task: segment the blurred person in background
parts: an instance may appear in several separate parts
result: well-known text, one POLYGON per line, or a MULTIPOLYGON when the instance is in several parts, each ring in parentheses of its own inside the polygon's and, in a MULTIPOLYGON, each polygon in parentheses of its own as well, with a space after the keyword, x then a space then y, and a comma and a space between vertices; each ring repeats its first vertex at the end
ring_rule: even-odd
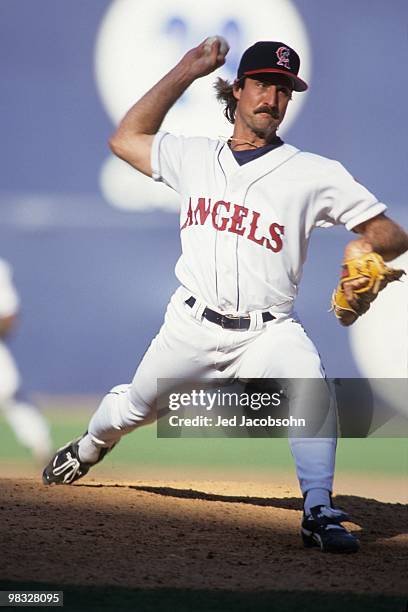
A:
POLYGON ((0 416, 3 415, 11 428, 20 444, 29 450, 36 462, 41 463, 48 460, 52 451, 52 444, 49 427, 44 417, 35 406, 23 399, 21 392, 21 379, 15 360, 6 344, 7 338, 16 325, 19 308, 19 298, 12 280, 12 273, 9 264, 0 257, 0 416))

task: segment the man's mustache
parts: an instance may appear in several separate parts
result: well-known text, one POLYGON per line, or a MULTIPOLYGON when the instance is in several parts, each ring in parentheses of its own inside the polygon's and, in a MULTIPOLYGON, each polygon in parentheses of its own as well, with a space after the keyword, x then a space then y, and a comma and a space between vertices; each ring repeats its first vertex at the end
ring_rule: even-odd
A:
POLYGON ((270 115, 275 119, 279 119, 279 111, 275 108, 267 106, 263 106, 261 107, 255 111, 255 114, 264 113, 266 113, 270 115))

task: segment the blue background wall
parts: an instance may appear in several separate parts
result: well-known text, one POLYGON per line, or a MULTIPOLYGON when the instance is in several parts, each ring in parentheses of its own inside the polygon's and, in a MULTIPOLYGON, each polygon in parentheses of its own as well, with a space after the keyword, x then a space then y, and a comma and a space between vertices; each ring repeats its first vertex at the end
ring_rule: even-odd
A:
MULTIPOLYGON (((22 299, 22 325, 11 343, 30 390, 53 392, 101 392, 116 383, 128 381, 160 323, 168 297, 177 284, 173 270, 180 249, 176 214, 160 212, 134 213, 117 211, 104 201, 97 186, 100 167, 107 154, 106 140, 114 127, 102 108, 94 80, 93 58, 96 32, 109 2, 105 0, 41 0, 2 0, 0 7, 0 65, 4 83, 1 91, 2 141, 0 168, 0 254, 14 266, 15 280, 22 299)), ((390 216, 406 224, 407 163, 406 159, 408 83, 406 69, 408 4, 403 0, 359 0, 346 2, 310 0, 296 0, 295 4, 304 19, 311 41, 314 73, 313 85, 303 110, 284 138, 301 148, 339 159, 365 185, 390 206, 390 216)), ((298 311, 320 351, 330 376, 359 376, 359 372, 350 355, 347 331, 339 327, 327 309, 345 242, 352 236, 338 228, 315 233, 298 302, 298 311)))

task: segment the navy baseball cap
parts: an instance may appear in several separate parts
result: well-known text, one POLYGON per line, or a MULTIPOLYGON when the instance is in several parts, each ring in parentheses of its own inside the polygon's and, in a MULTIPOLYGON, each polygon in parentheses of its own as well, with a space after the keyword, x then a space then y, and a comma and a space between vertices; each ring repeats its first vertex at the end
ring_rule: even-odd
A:
POLYGON ((293 84, 293 89, 300 92, 307 90, 308 86, 303 80, 298 77, 300 65, 300 59, 298 54, 294 50, 284 43, 273 41, 261 41, 256 43, 247 49, 242 56, 238 69, 237 78, 238 80, 244 77, 250 77, 257 74, 272 73, 283 74, 289 77, 293 84))

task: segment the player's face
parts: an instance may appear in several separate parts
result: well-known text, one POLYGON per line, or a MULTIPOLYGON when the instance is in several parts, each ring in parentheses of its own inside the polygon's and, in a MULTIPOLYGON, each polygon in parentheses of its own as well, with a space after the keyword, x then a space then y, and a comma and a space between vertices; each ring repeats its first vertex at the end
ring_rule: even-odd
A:
POLYGON ((291 98, 292 88, 289 79, 279 75, 260 75, 256 78, 246 78, 243 88, 234 87, 234 94, 238 102, 235 115, 235 121, 234 138, 249 138, 251 133, 258 138, 267 142, 275 136, 277 129, 284 118, 288 104, 291 98))

